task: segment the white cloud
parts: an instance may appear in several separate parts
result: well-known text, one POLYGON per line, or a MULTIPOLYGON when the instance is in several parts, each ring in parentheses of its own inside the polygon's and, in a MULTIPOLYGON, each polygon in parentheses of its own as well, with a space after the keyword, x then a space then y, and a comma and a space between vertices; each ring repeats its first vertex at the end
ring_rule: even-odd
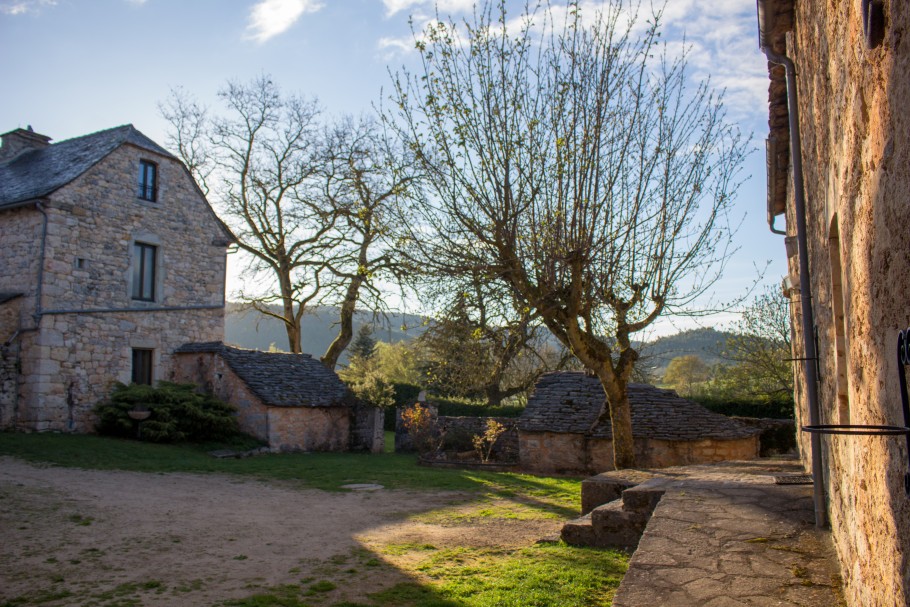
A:
POLYGON ((130 4, 132 4, 136 6, 140 6, 144 5, 147 1, 148 0, 125 0, 130 4))
POLYGON ((11 1, 0 2, 0 13, 11 15, 35 14, 39 13, 42 8, 46 6, 55 6, 58 0, 9 0, 11 1))
POLYGON ((324 4, 318 0, 261 0, 251 8, 247 37, 259 43, 263 43, 289 29, 303 14, 316 12, 323 8, 324 4))
POLYGON ((383 37, 378 40, 377 46, 381 50, 391 51, 392 55, 399 53, 406 53, 414 49, 414 40, 410 37, 403 37, 399 38, 389 37, 383 37))
POLYGON ((437 6, 441 14, 447 14, 468 13, 472 11, 476 0, 381 0, 386 9, 386 15, 391 16, 400 12, 409 10, 414 7, 426 7, 432 9, 437 6))

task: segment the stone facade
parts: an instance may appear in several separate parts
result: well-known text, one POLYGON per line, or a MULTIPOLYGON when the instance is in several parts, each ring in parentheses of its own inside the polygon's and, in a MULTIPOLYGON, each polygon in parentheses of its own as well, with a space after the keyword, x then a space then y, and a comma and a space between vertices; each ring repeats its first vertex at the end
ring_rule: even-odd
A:
MULTIPOLYGON (((522 468, 539 473, 581 474, 597 473, 614 470, 612 440, 592 437, 581 434, 539 432, 521 432, 518 437, 522 468)), ((749 460, 759 456, 759 439, 757 435, 728 440, 706 439, 690 441, 674 441, 640 438, 636 438, 634 446, 637 465, 644 468, 659 468, 682 465, 710 463, 733 460, 749 460)))
MULTIPOLYGON (((800 305, 802 298, 811 298, 818 352, 820 424, 904 425, 898 385, 897 335, 910 324, 910 309, 906 297, 910 276, 910 204, 910 37, 910 6, 905 2, 830 2, 822 4, 762 0, 769 17, 764 25, 775 53, 788 55, 795 65, 806 209, 809 275, 800 277, 796 246, 788 246, 790 279, 786 286, 793 305, 794 357, 805 357, 800 305), (862 7, 872 8, 872 20, 864 19, 862 7), (871 24, 871 45, 863 24, 871 24)), ((910 500, 905 493, 903 476, 908 472, 907 445, 903 437, 845 436, 822 436, 823 482, 831 528, 841 563, 848 604, 866 607, 910 604, 910 500)), ((797 231, 791 167, 786 166, 771 187, 773 198, 782 180, 786 185, 785 205, 768 205, 785 208, 786 230, 792 244, 797 231)), ((797 369, 798 423, 807 424, 809 407, 803 366, 797 369)), ((783 92, 772 83, 772 138, 781 127, 773 109, 783 92)), ((809 437, 804 434, 799 443, 808 470, 810 465, 809 437)), ((774 67, 770 77, 779 80, 782 68, 774 67)))
POLYGON ((153 381, 169 377, 172 351, 186 342, 219 340, 223 335, 225 252, 233 237, 216 217, 182 163, 128 125, 27 152, 0 164, 0 242, 0 291, 22 292, 16 342, 20 371, 13 405, 0 400, 3 426, 28 430, 91 431, 93 427, 92 407, 109 393, 113 383, 131 381, 134 349, 151 350, 153 381), (132 298, 133 247, 138 242, 156 246, 155 294, 150 302, 132 298), (155 202, 136 197, 140 161, 153 162, 157 168, 157 194, 155 202))

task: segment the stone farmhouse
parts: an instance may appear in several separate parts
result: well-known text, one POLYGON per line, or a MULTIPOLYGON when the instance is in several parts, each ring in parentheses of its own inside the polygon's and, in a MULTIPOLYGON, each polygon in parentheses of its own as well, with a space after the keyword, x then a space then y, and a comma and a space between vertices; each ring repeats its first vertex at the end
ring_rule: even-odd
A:
POLYGON ((236 406, 241 429, 268 443, 272 450, 339 451, 354 449, 376 450, 382 447, 382 411, 359 404, 335 373, 307 355, 257 352, 223 345, 226 252, 235 238, 216 215, 182 163, 129 124, 51 145, 48 137, 21 128, 3 135, 0 150, 0 333, 0 427, 37 431, 90 432, 94 427, 93 406, 109 394, 114 382, 151 384, 161 380, 195 383, 236 406))
MULTIPOLYGON (((598 378, 585 372, 563 371, 544 374, 536 383, 525 410, 518 422, 519 455, 522 468, 540 473, 597 473, 613 469, 612 429, 608 420, 598 423, 598 418, 605 406, 605 394, 598 378)), ((700 405, 678 396, 675 392, 644 384, 629 384, 628 391, 631 409, 635 454, 638 464, 644 467, 662 467, 757 458, 759 453, 761 430, 709 411, 700 405)))
POLYGON ((780 234, 787 253, 789 274, 783 288, 790 301, 796 363, 797 421, 816 430, 801 433, 799 449, 815 480, 817 524, 830 524, 843 575, 848 604, 865 607, 910 605, 910 485, 904 488, 908 467, 908 439, 898 432, 910 422, 899 384, 904 367, 897 357, 899 332, 910 326, 910 105, 910 4, 888 0, 815 3, 786 0, 758 0, 760 45, 769 62, 768 219, 772 230, 780 234))
POLYGON ((93 426, 91 408, 110 391, 113 381, 147 383, 170 378, 173 350, 186 343, 222 339, 226 251, 235 238, 217 217, 182 163, 130 124, 57 143, 30 130, 19 129, 3 134, 0 149, 0 409, 0 426, 38 431, 90 431, 93 426))

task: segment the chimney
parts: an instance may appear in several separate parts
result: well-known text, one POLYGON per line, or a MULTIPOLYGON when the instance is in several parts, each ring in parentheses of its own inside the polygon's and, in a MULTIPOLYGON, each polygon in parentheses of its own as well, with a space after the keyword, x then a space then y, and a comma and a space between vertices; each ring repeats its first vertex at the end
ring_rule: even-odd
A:
POLYGON ((30 124, 26 129, 17 129, 1 135, 2 143, 0 146, 0 162, 8 162, 25 152, 37 149, 42 149, 50 145, 51 138, 34 132, 30 124))

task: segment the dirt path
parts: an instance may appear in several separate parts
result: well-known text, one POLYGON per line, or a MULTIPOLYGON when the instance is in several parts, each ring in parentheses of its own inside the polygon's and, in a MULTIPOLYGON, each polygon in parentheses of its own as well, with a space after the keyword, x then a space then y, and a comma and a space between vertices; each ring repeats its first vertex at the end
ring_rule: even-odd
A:
POLYGON ((41 467, 10 458, 0 458, 0 600, 15 605, 213 605, 227 599, 251 596, 260 588, 329 581, 336 587, 319 596, 321 605, 353 600, 408 579, 393 556, 383 553, 382 546, 420 542, 509 547, 527 545, 558 530, 561 521, 549 520, 455 524, 445 517, 432 517, 433 512, 469 507, 470 496, 453 492, 357 491, 335 493, 218 475, 154 474, 41 467))

